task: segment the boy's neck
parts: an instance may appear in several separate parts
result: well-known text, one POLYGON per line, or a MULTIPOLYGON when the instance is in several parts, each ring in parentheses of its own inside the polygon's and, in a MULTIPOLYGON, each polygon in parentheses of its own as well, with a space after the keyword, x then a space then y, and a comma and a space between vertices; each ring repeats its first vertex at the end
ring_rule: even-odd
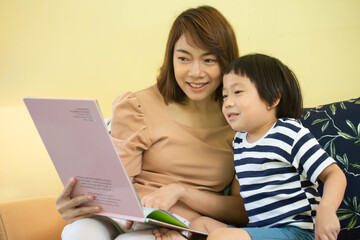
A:
POLYGON ((249 143, 253 143, 261 139, 274 125, 277 121, 278 120, 277 118, 267 122, 264 125, 254 131, 250 132, 247 132, 246 141, 249 143))

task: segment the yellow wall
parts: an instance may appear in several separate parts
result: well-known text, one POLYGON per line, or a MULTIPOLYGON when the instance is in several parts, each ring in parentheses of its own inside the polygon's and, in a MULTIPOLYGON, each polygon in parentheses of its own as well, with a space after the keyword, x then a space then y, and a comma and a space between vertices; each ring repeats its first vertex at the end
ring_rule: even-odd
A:
POLYGON ((173 20, 184 9, 206 3, 219 9, 231 22, 237 34, 241 54, 256 52, 266 53, 278 57, 291 67, 297 75, 302 86, 306 107, 360 96, 360 1, 341 0, 290 0, 219 0, 207 1, 181 0, 177 1, 159 0, 110 1, 82 0, 0 0, 0 7, 0 201, 46 195, 57 195, 62 189, 61 183, 22 101, 22 96, 85 98, 95 98, 99 100, 103 113, 107 117, 111 117, 111 104, 116 95, 124 91, 140 89, 154 83, 157 72, 162 60, 168 31, 173 20))

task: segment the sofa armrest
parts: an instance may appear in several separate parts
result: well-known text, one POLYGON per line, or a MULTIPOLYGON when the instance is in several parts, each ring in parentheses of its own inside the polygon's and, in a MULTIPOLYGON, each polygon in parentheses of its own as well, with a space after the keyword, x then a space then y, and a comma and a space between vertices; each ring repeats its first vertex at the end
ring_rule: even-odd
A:
POLYGON ((26 239, 30 240, 53 239, 61 239, 61 232, 66 223, 57 211, 54 195, 49 197, 44 197, 4 202, 0 202, 0 239, 5 240, 9 240, 26 239))

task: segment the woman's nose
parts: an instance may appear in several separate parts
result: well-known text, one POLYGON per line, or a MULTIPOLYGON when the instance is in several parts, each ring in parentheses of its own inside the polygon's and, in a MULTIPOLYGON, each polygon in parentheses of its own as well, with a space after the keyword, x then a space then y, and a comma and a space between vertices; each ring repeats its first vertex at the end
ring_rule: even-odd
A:
POLYGON ((191 64, 189 71, 189 76, 196 78, 202 76, 202 69, 201 65, 199 61, 194 61, 193 64, 191 64))

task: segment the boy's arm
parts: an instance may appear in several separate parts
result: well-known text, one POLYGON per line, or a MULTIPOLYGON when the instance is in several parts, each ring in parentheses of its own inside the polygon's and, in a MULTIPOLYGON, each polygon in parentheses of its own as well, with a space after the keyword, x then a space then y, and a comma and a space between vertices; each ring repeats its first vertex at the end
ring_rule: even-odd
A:
POLYGON ((337 239, 337 236, 340 230, 340 224, 336 214, 336 212, 342 201, 344 194, 346 186, 346 178, 344 174, 340 168, 336 164, 332 164, 324 169, 318 178, 324 183, 323 195, 318 208, 316 217, 315 228, 315 240, 324 239, 337 239))

